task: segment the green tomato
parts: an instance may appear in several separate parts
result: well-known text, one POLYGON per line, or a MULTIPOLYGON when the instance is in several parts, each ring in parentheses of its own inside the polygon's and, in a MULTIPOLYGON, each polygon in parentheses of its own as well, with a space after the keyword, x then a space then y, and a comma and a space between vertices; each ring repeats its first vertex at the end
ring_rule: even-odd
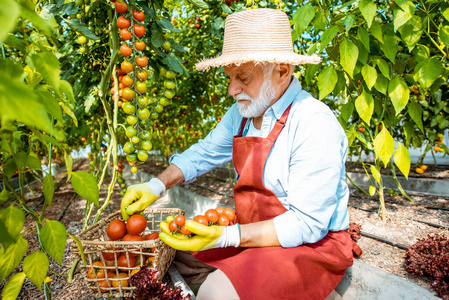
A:
POLYGON ((137 135, 137 133, 136 129, 131 126, 130 126, 126 128, 126 132, 125 133, 128 138, 132 138, 132 137, 137 135))
POLYGON ((131 154, 135 152, 135 148, 132 142, 126 142, 123 147, 124 152, 128 154, 131 154))
POLYGON ((141 94, 145 93, 147 90, 147 86, 144 82, 140 82, 140 81, 136 83, 136 90, 141 94))
POLYGON ((84 3, 84 1, 82 0, 75 0, 75 4, 79 6, 83 5, 84 3))
POLYGON ((167 89, 171 89, 169 90, 175 89, 176 85, 173 81, 166 81, 165 80, 164 85, 167 89))
POLYGON ((159 102, 162 106, 166 106, 172 103, 171 102, 169 99, 168 99, 164 97, 161 97, 160 102, 159 102))
POLYGON ((136 136, 133 136, 131 139, 132 143, 134 144, 138 144, 140 142, 140 138, 136 136))
POLYGON ((127 114, 133 114, 135 111, 135 106, 128 102, 124 102, 122 106, 123 111, 127 114))
POLYGON ((166 90, 164 93, 164 95, 166 98, 171 99, 174 97, 175 93, 173 90, 166 90))
POLYGON ((76 18, 79 19, 83 18, 82 17, 82 14, 78 13, 77 15, 76 13, 76 18))
POLYGON ((137 155, 135 154, 127 154, 126 156, 126 160, 130 163, 135 163, 137 160, 137 155))
POLYGON ((157 119, 159 115, 157 112, 152 112, 151 115, 152 120, 153 119, 157 119))
POLYGON ((172 79, 176 77, 176 73, 172 72, 173 71, 168 70, 165 75, 167 79, 172 79))
POLYGON ((132 126, 136 124, 138 120, 136 116, 132 115, 128 115, 126 119, 127 123, 132 126))
POLYGON ((137 157, 139 161, 144 162, 148 159, 148 153, 144 150, 139 150, 137 154, 137 157))
POLYGON ((137 111, 137 113, 138 115, 141 120, 146 120, 150 117, 150 113, 148 109, 146 108, 142 108, 137 111))
POLYGON ((78 43, 83 45, 87 43, 87 38, 84 36, 79 36, 77 39, 78 43))
POLYGON ((159 104, 157 104, 154 109, 157 113, 161 113, 163 110, 163 106, 159 104))
POLYGON ((144 107, 148 105, 149 103, 149 99, 146 97, 139 97, 137 98, 137 102, 140 106, 144 107))
POLYGON ((141 142, 141 148, 146 151, 150 151, 152 149, 152 145, 151 141, 147 140, 145 140, 141 142))
POLYGON ((149 140, 151 139, 151 135, 148 131, 144 131, 140 133, 140 135, 141 139, 145 140, 149 140))
POLYGON ((80 47, 79 50, 79 51, 81 54, 85 54, 87 51, 88 50, 84 47, 80 47))
POLYGON ((165 41, 162 46, 163 48, 164 49, 168 51, 171 47, 171 43, 169 41, 165 41))
POLYGON ((163 67, 162 66, 159 70, 161 75, 164 76, 166 75, 167 70, 163 67))

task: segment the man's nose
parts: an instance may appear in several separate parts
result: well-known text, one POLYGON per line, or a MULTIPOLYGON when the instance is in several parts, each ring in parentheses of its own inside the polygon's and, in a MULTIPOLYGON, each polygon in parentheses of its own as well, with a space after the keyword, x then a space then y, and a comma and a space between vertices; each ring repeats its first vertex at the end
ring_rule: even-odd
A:
POLYGON ((228 91, 228 92, 230 96, 235 96, 242 92, 242 89, 240 85, 235 81, 234 80, 230 80, 228 91))

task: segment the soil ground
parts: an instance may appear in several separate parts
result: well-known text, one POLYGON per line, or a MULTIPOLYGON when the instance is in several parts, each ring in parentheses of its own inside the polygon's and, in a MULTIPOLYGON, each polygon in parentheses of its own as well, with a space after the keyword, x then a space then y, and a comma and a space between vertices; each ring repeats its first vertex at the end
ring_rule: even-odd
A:
MULTIPOLYGON (((387 220, 384 224, 378 214, 379 206, 379 199, 375 196, 368 196, 352 186, 349 204, 350 221, 361 225, 362 232, 372 234, 394 242, 410 246, 420 239, 424 239, 430 234, 443 234, 449 237, 449 198, 422 194, 409 194, 415 202, 411 202, 400 196, 386 195, 387 220)), ((406 272, 404 266, 404 250, 362 235, 358 242, 364 254, 359 259, 368 264, 403 278, 426 288, 430 289, 431 278, 412 275, 406 272)), ((52 205, 46 212, 46 219, 59 219, 66 227, 68 233, 76 235, 81 231, 84 217, 85 200, 75 196, 70 184, 64 184, 56 191, 52 205)), ((67 278, 61 275, 68 274, 75 257, 72 253, 71 240, 68 239, 62 266, 55 261, 51 260, 49 274, 52 279, 50 283, 53 299, 92 299, 85 287, 83 279, 79 271, 75 272, 72 283, 67 283, 67 278)), ((197 181, 184 187, 206 197, 216 200, 225 205, 233 206, 233 171, 225 168, 220 168, 199 177, 197 181)), ((27 215, 24 236, 29 242, 28 255, 36 250, 39 244, 34 233, 35 225, 31 217, 27 215)), ((45 299, 44 294, 27 279, 20 294, 18 299, 45 299)), ((449 176, 449 166, 442 166, 434 167, 430 166, 425 175, 432 178, 447 180, 449 176)), ((28 196, 29 207, 36 207, 39 213, 40 202, 43 198, 37 184, 34 184, 28 196)), ((144 171, 157 174, 164 168, 165 162, 149 160, 148 164, 138 167, 144 171)), ((118 185, 110 204, 103 214, 104 217, 119 209, 121 198, 118 185)), ((86 171, 88 167, 88 160, 82 160, 75 164, 76 169, 86 171)), ((105 190, 101 189, 100 204, 105 200, 105 190)), ((21 264, 14 272, 22 271, 21 264)), ((6 280, 0 284, 0 290, 2 290, 6 280)), ((354 171, 358 168, 349 166, 354 171)))

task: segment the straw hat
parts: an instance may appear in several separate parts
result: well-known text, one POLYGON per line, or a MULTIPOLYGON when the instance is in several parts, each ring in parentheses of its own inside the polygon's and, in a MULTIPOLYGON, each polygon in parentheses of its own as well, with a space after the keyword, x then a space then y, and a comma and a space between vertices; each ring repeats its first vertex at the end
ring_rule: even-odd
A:
POLYGON ((316 55, 301 55, 294 53, 292 39, 290 23, 286 14, 280 10, 264 8, 243 11, 231 14, 226 18, 224 34, 224 41, 222 55, 215 58, 202 60, 196 64, 196 68, 200 71, 209 69, 211 67, 225 66, 232 64, 239 64, 252 61, 257 63, 260 62, 285 63, 294 65, 305 64, 317 64, 322 60, 316 55))

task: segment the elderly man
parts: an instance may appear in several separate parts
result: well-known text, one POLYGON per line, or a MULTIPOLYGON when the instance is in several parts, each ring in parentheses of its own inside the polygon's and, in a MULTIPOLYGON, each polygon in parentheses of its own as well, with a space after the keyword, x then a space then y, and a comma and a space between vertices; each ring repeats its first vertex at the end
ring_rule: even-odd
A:
POLYGON ((344 132, 330 109, 302 89, 298 80, 292 74, 296 64, 319 63, 319 57, 299 55, 293 52, 290 24, 284 12, 271 9, 256 9, 231 14, 226 20, 222 56, 200 62, 196 65, 198 70, 221 66, 230 80, 228 92, 236 101, 219 123, 205 138, 182 153, 171 157, 171 165, 156 178, 147 183, 131 186, 122 201, 122 210, 124 217, 153 202, 166 190, 181 182, 192 182, 199 176, 232 159, 239 178, 234 190, 237 224, 225 227, 217 226, 205 226, 189 220, 186 225, 195 235, 189 238, 170 233, 166 223, 161 223, 161 240, 178 250, 191 250, 196 259, 216 268, 200 287, 197 299, 331 299, 340 297, 334 290, 348 267, 352 266, 352 240, 345 230, 349 224, 347 205, 349 194, 345 178, 345 158, 347 151, 347 140, 344 132))

